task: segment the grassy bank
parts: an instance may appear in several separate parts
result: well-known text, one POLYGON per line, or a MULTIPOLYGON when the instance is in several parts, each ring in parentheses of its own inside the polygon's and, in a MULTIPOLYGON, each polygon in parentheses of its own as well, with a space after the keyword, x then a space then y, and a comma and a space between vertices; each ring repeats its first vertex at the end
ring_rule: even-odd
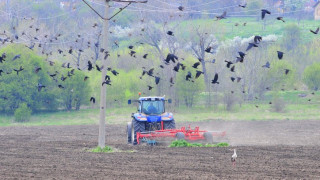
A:
MULTIPOLYGON (((174 113, 175 118, 177 122, 207 121, 216 120, 231 121, 241 120, 239 121, 266 120, 316 120, 320 119, 320 106, 317 104, 291 104, 287 105, 286 109, 283 113, 272 112, 269 104, 258 104, 258 109, 255 104, 244 104, 241 107, 237 104, 233 111, 226 111, 224 107, 220 106, 216 109, 211 108, 211 109, 200 107, 195 107, 191 109, 183 107, 177 108, 174 113)), ((73 111, 69 112, 63 111, 51 113, 41 113, 32 116, 30 122, 18 123, 14 123, 14 117, 1 114, 0 119, 0 126, 12 126, 19 125, 32 126, 55 125, 75 125, 98 124, 99 116, 99 109, 85 109, 87 110, 73 111)), ((126 122, 131 120, 131 113, 135 111, 135 107, 130 106, 125 108, 108 109, 106 121, 109 124, 125 124, 126 122)))

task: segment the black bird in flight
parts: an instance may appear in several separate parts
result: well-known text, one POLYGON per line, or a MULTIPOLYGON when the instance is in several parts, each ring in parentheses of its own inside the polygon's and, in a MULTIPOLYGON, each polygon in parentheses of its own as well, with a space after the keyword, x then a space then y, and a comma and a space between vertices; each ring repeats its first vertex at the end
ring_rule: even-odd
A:
POLYGON ((47 87, 45 86, 40 83, 38 83, 37 88, 38 88, 38 92, 40 92, 42 89, 43 88, 47 87))
POLYGON ((268 62, 266 62, 266 64, 261 67, 265 68, 270 68, 270 63, 268 62))
POLYGON ((282 18, 284 17, 278 17, 275 19, 280 20, 283 22, 284 22, 286 21, 282 18))
POLYGON ((37 73, 43 68, 40 67, 35 67, 35 73, 37 73))
POLYGON ((271 12, 265 9, 262 9, 261 11, 261 15, 262 21, 264 19, 266 14, 269 14, 270 16, 271 12))
POLYGON ((197 69, 195 79, 199 78, 201 74, 205 74, 201 71, 198 71, 197 69))
POLYGON ((235 72, 234 69, 235 71, 235 66, 232 66, 230 70, 232 71, 230 72, 235 72))
POLYGON ((152 77, 153 77, 154 69, 155 68, 152 68, 148 71, 146 71, 147 75, 148 75, 152 77))
POLYGON ((227 68, 231 68, 230 67, 233 63, 230 61, 225 60, 226 64, 227 62, 226 66, 227 68))
POLYGON ((171 85, 173 85, 174 84, 173 79, 173 77, 171 77, 170 80, 171 85))
POLYGON ((169 53, 166 58, 165 60, 166 64, 169 64, 171 60, 173 63, 175 63, 175 61, 179 59, 178 58, 176 55, 172 54, 169 53))
POLYGON ((109 80, 107 80, 103 82, 102 85, 103 87, 104 84, 112 86, 111 85, 111 81, 109 80))
POLYGON ((147 58, 148 54, 144 54, 143 57, 145 60, 147 58))
POLYGON ((99 67, 96 63, 96 68, 100 73, 103 68, 103 66, 99 67))
POLYGON ((246 51, 250 50, 252 47, 258 47, 258 45, 254 43, 249 43, 248 47, 247 47, 246 51))
POLYGON ((61 81, 65 81, 67 78, 68 77, 64 77, 62 74, 61 79, 61 81))
POLYGON ((174 33, 172 31, 168 31, 167 34, 171 36, 174 36, 174 33))
POLYGON ((14 56, 12 60, 13 61, 17 59, 21 58, 21 54, 17 54, 19 55, 14 56))
POLYGON ((135 57, 136 52, 132 50, 131 50, 129 54, 130 54, 131 57, 135 57))
POLYGON ((115 70, 113 70, 111 71, 114 76, 117 76, 119 73, 115 70))
POLYGON ((200 62, 195 62, 197 63, 194 63, 192 67, 196 69, 197 69, 197 68, 200 64, 200 62))
POLYGON ((105 77, 105 81, 109 80, 110 81, 111 80, 109 75, 106 75, 105 77))
POLYGON ((174 66, 173 70, 177 72, 179 72, 180 66, 179 62, 176 66, 174 66))
POLYGON ((20 65, 20 69, 16 70, 18 69, 14 69, 14 72, 15 70, 18 76, 20 74, 18 73, 24 70, 25 69, 21 66, 20 65))
POLYGON ((90 99, 90 103, 91 101, 94 105, 95 103, 95 99, 96 98, 92 97, 90 99))
POLYGON ((319 26, 315 31, 311 30, 309 31, 312 32, 314 34, 318 34, 319 30, 319 26))
POLYGON ((280 61, 283 57, 283 55, 284 53, 280 51, 277 51, 278 57, 280 61))
POLYGON ((205 50, 206 51, 204 52, 211 53, 212 46, 211 48, 210 46, 206 48, 205 50))
POLYGON ((285 73, 286 75, 291 71, 289 69, 285 69, 285 73))
POLYGON ((184 8, 183 6, 179 6, 178 8, 181 12, 182 10, 183 12, 184 8))
POLYGON ((215 73, 214 79, 210 82, 213 84, 219 84, 218 79, 218 73, 215 73))
POLYGON ((262 37, 260 36, 254 36, 254 42, 257 44, 261 42, 262 41, 262 37))
POLYGON ((237 64, 239 62, 243 63, 244 62, 244 58, 240 57, 236 57, 237 59, 236 60, 237 64))
POLYGON ((2 56, 4 55, 0 56, 0 63, 3 63, 5 61, 5 57, 2 56))
POLYGON ((189 71, 186 76, 186 81, 191 81, 189 79, 193 78, 192 77, 192 75, 190 71, 189 71))
POLYGON ((242 5, 240 4, 239 3, 239 7, 246 8, 247 4, 248 3, 246 3, 242 5))
POLYGON ((155 81, 156 85, 158 85, 160 81, 160 77, 155 76, 155 81))
POLYGON ((91 61, 88 61, 88 71, 91 71, 93 69, 93 65, 92 65, 91 61))
POLYGON ((240 51, 241 52, 238 52, 241 58, 244 58, 246 54, 240 51))
POLYGON ((50 77, 54 78, 57 74, 56 73, 54 74, 49 74, 50 77))
POLYGON ((226 19, 226 16, 227 12, 225 10, 222 15, 218 16, 216 16, 216 21, 223 19, 226 19))

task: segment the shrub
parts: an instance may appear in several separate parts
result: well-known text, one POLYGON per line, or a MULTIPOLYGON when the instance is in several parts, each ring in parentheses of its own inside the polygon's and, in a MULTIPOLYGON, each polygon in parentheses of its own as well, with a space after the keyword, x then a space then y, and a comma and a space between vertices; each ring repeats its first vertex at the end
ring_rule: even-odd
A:
POLYGON ((224 143, 212 144, 206 144, 204 145, 200 143, 190 143, 185 140, 176 140, 172 142, 169 146, 170 147, 228 147, 229 145, 228 143, 224 143))
POLYGON ((310 89, 314 90, 318 90, 320 87, 320 63, 315 63, 305 68, 303 75, 303 79, 306 84, 309 88, 310 89))
POLYGON ((91 150, 91 152, 101 153, 102 152, 106 153, 111 152, 113 152, 113 149, 111 147, 107 146, 106 146, 103 148, 102 148, 99 146, 97 147, 96 148, 91 150))
POLYGON ((225 93, 224 98, 224 103, 227 111, 232 111, 233 108, 237 100, 235 96, 234 95, 229 93, 225 93))
POLYGON ((14 113, 15 121, 18 122, 22 122, 29 121, 31 116, 31 110, 27 105, 26 103, 24 103, 22 104, 19 105, 19 108, 16 109, 14 113))
POLYGON ((277 96, 275 96, 272 101, 271 108, 272 111, 275 112, 282 112, 284 111, 286 107, 286 103, 283 98, 281 98, 277 96))

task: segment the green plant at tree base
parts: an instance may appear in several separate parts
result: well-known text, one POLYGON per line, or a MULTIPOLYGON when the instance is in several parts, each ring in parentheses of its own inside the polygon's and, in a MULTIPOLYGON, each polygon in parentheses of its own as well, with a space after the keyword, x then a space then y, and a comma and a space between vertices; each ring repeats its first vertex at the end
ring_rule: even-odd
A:
POLYGON ((31 110, 27 105, 26 103, 23 103, 18 106, 20 107, 16 109, 14 113, 15 121, 18 122, 26 122, 30 120, 32 110, 31 112, 31 110))
POLYGON ((206 144, 204 145, 200 143, 190 143, 185 140, 176 140, 172 142, 169 146, 170 147, 228 147, 229 145, 228 143, 220 142, 222 143, 212 144, 206 144))
POLYGON ((107 146, 106 146, 103 148, 102 148, 99 146, 95 148, 89 151, 91 152, 100 153, 104 152, 102 153, 108 153, 113 152, 113 149, 111 147, 107 146))

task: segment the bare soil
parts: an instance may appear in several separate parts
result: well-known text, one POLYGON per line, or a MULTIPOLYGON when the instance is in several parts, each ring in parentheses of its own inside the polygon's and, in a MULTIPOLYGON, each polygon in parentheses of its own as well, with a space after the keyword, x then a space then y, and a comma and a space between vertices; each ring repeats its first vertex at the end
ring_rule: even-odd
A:
MULTIPOLYGON (((73 126, 15 127, 0 127, 0 179, 320 179, 320 121, 246 121, 242 122, 214 121, 208 122, 191 123, 192 128, 197 125, 208 130, 226 130, 228 141, 233 147, 222 148, 170 148, 165 145, 155 146, 140 145, 134 146, 126 144, 126 138, 125 125, 107 125, 106 133, 106 143, 117 150, 112 153, 93 153, 87 151, 97 146, 98 132, 98 125, 73 126), (230 160, 233 148, 237 149, 238 159, 234 168, 230 160)), ((181 123, 177 126, 189 125, 181 123)))

